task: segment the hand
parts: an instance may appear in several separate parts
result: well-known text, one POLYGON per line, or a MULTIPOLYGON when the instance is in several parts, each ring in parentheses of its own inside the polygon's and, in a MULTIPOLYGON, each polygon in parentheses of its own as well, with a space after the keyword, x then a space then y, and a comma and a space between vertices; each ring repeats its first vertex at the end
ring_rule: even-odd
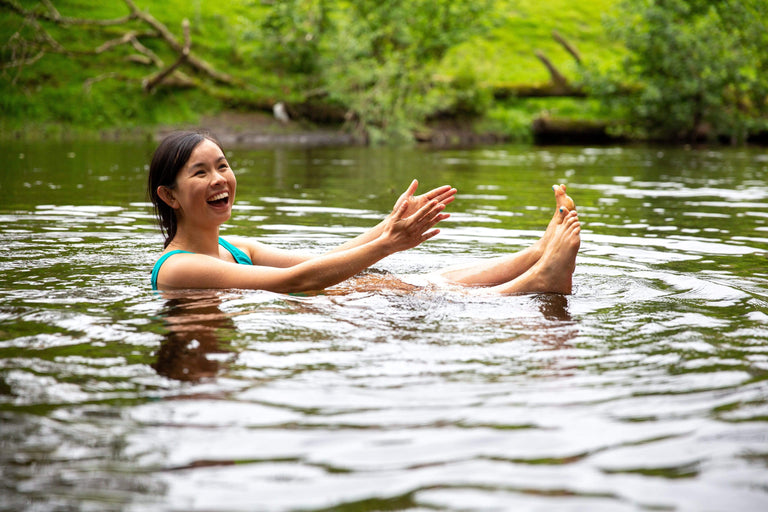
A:
POLYGON ((427 200, 420 208, 410 215, 405 216, 410 207, 406 194, 410 197, 415 186, 412 185, 407 192, 399 199, 392 214, 385 221, 382 236, 386 241, 392 253, 415 247, 438 234, 440 229, 432 229, 437 223, 450 217, 448 213, 441 213, 446 208, 444 204, 435 199, 427 200))
POLYGON ((405 203, 405 210, 403 214, 406 217, 411 215, 425 205, 430 201, 435 200, 439 203, 445 206, 452 202, 455 198, 457 190, 448 185, 441 186, 419 196, 413 196, 418 186, 418 180, 413 180, 406 191, 400 196, 393 209, 393 214, 405 203))

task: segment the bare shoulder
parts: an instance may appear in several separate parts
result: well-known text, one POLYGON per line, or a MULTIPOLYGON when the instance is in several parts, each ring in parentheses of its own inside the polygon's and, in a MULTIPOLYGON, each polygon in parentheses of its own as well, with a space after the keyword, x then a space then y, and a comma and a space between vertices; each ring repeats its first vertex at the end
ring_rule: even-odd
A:
POLYGON ((311 256, 292 250, 283 249, 260 242, 252 238, 243 237, 229 236, 224 239, 231 243, 248 254, 254 265, 283 268, 295 265, 311 259, 311 256))
POLYGON ((159 270, 157 280, 159 288, 216 288, 222 277, 236 265, 208 255, 193 253, 179 253, 167 258, 159 270))
POLYGON ((222 238, 250 256, 254 262, 259 252, 263 250, 266 246, 262 243, 252 238, 237 236, 227 236, 222 238))

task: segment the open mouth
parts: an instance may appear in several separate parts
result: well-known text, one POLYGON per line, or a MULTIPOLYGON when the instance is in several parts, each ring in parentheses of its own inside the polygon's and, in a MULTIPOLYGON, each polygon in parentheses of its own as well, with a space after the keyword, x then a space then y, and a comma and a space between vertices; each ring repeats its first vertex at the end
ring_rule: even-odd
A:
POLYGON ((207 203, 213 206, 225 206, 228 202, 229 196, 228 192, 222 192, 213 196, 207 200, 207 203))

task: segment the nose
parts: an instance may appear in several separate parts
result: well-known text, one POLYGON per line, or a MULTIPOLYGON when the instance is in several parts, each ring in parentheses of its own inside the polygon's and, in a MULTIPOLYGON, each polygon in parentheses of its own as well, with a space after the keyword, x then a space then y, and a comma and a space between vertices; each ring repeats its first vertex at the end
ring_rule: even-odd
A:
POLYGON ((222 173, 217 170, 215 170, 212 177, 212 184, 216 185, 217 184, 224 182, 226 182, 226 178, 223 173, 222 173))

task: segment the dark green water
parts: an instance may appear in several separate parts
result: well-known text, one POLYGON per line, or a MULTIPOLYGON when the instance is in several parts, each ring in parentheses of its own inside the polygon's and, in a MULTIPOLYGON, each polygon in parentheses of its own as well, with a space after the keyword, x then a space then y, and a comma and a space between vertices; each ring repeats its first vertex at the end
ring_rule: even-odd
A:
POLYGON ((224 234, 250 235, 279 246, 321 253, 380 221, 413 176, 425 190, 448 182, 460 190, 442 233, 419 248, 387 258, 370 272, 384 276, 420 274, 458 263, 520 250, 540 236, 553 208, 550 184, 564 182, 577 203, 583 230, 572 295, 472 296, 440 291, 362 291, 345 284, 325 294, 297 297, 256 291, 192 292, 163 297, 149 290, 149 270, 162 246, 143 192, 150 145, 114 143, 86 144, 3 144, 0 185, 0 510, 200 511, 301 510, 606 510, 753 511, 768 508, 768 152, 759 149, 583 148, 496 147, 465 150, 380 149, 233 150, 229 158, 238 175, 238 202, 224 234))

